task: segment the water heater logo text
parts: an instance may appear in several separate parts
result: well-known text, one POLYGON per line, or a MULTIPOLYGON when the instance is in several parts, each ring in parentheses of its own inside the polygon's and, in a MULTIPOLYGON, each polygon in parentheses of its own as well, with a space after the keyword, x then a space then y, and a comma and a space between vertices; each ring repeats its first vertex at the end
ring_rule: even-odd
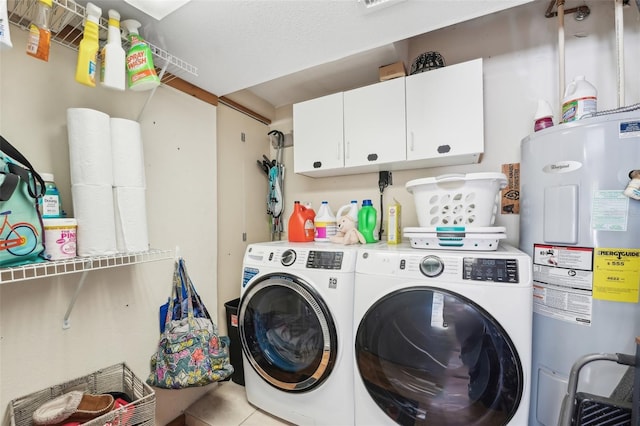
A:
POLYGON ((566 173, 576 171, 582 167, 582 163, 575 161, 562 161, 551 164, 549 164, 543 167, 543 172, 548 173, 566 173))

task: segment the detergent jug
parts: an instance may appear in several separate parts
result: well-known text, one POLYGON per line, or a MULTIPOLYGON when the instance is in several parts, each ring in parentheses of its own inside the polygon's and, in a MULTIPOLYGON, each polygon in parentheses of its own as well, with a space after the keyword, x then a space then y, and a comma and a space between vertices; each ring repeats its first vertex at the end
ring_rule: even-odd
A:
POLYGON ((315 229, 315 241, 324 241, 322 242, 330 241, 330 237, 334 236, 337 231, 337 224, 336 219, 327 201, 323 201, 314 221, 315 229))
POLYGON ((579 74, 566 88, 562 106, 562 123, 578 120, 591 116, 597 112, 597 91, 595 87, 585 79, 585 76, 579 74))
POLYGON ((336 220, 339 220, 344 214, 352 218, 355 224, 356 230, 358 225, 358 215, 359 209, 357 200, 352 200, 350 203, 339 208, 336 214, 336 220))
POLYGON ((377 221, 377 213, 370 199, 365 199, 359 212, 359 224, 358 229, 363 235, 367 243, 373 243, 377 241, 374 235, 375 230, 377 221))
POLYGON ((315 232, 314 223, 314 219, 315 213, 312 209, 302 206, 299 201, 294 201, 294 208, 288 223, 288 242, 310 242, 314 241, 315 232))

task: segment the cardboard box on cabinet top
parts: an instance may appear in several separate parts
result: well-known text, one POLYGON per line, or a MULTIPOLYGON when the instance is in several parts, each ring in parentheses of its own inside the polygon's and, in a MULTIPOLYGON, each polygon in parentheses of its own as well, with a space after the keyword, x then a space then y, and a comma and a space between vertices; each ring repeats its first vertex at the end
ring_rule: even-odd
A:
POLYGON ((406 76, 406 72, 403 61, 399 61, 394 63, 379 67, 379 77, 380 81, 384 81, 395 78, 399 77, 406 76))

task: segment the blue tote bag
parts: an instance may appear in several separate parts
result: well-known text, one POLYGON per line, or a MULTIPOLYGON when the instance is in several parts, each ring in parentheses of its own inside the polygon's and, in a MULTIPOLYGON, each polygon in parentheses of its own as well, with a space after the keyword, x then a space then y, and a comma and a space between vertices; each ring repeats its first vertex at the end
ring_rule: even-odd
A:
POLYGON ((2 136, 0 136, 0 267, 16 266, 30 263, 41 262, 45 260, 40 256, 44 249, 43 225, 38 206, 38 199, 44 195, 45 188, 44 181, 24 156, 2 136))

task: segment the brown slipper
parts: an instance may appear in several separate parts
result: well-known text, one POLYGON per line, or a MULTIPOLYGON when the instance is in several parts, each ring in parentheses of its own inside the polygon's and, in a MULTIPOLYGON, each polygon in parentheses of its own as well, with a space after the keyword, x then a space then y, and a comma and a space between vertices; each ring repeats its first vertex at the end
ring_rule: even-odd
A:
POLYGON ((95 395, 89 394, 84 394, 77 409, 65 422, 86 422, 103 415, 112 410, 114 403, 114 397, 108 394, 95 395))
POLYGON ((100 395, 84 394, 80 391, 72 391, 47 402, 38 408, 33 414, 33 421, 34 425, 56 426, 74 422, 86 422, 109 412, 112 408, 114 404, 114 397, 108 394, 100 395))

